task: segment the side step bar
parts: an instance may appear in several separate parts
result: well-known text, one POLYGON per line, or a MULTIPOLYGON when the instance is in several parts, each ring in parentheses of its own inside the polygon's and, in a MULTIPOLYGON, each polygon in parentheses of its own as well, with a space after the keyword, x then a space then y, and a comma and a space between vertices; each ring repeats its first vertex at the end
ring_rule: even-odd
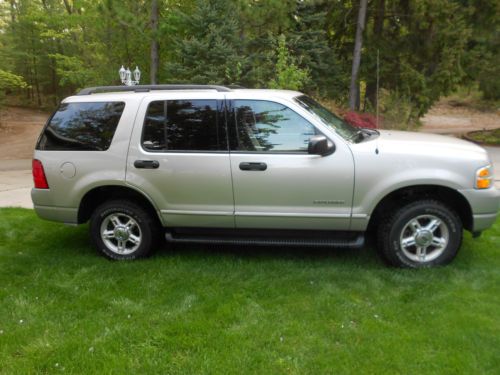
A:
POLYGON ((359 248, 363 247, 365 241, 363 233, 359 235, 352 239, 320 238, 316 239, 312 238, 264 238, 220 236, 221 237, 209 236, 182 235, 165 232, 166 241, 172 243, 210 244, 231 245, 244 245, 267 246, 292 246, 315 247, 353 248, 359 248))

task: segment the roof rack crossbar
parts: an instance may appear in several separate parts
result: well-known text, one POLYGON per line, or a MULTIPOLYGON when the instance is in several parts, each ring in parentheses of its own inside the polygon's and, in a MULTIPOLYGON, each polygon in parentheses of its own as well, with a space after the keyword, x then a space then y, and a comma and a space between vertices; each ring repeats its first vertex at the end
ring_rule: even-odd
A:
POLYGON ((160 90, 215 90, 219 92, 228 92, 232 91, 229 87, 217 85, 207 85, 185 84, 166 84, 162 85, 146 85, 124 86, 109 86, 91 87, 83 89, 76 94, 79 96, 86 95, 90 95, 95 93, 118 92, 146 92, 160 90))

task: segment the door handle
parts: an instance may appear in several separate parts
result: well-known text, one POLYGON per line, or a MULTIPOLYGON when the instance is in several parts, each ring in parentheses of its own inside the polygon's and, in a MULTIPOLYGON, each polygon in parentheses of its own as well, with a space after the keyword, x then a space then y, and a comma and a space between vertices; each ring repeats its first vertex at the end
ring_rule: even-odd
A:
POLYGON ((265 171, 267 168, 267 164, 262 162, 241 162, 239 165, 240 170, 247 171, 265 171))
POLYGON ((158 161, 156 160, 136 160, 134 163, 134 167, 140 169, 157 169, 159 166, 160 165, 158 161))

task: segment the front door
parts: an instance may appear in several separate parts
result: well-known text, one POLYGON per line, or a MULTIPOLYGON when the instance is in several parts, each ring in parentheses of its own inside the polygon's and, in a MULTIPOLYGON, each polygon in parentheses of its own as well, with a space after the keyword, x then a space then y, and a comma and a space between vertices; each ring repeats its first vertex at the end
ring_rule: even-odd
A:
POLYGON ((346 145, 339 141, 333 154, 327 156, 311 155, 307 153, 308 141, 310 137, 321 133, 313 124, 284 104, 279 102, 247 99, 249 100, 231 100, 228 111, 231 153, 231 169, 232 173, 235 205, 235 222, 237 228, 311 229, 326 230, 349 230, 354 179, 354 168, 352 154, 346 145))
POLYGON ((142 103, 136 119, 127 164, 127 183, 142 191, 153 200, 160 211, 164 225, 172 227, 234 227, 234 206, 229 156, 223 107, 224 99, 223 94, 208 91, 201 94, 193 93, 184 93, 181 99, 178 93, 165 93, 150 95, 142 103))

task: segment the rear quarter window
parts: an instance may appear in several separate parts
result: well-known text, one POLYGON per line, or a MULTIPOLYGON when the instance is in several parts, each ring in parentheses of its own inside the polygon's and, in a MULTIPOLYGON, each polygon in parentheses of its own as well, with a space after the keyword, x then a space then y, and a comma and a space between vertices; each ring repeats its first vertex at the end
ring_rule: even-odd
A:
POLYGON ((83 102, 81 103, 63 103, 50 119, 43 132, 38 142, 37 147, 38 150, 68 151, 76 150, 83 151, 104 151, 108 149, 110 145, 126 104, 122 102, 83 102))

